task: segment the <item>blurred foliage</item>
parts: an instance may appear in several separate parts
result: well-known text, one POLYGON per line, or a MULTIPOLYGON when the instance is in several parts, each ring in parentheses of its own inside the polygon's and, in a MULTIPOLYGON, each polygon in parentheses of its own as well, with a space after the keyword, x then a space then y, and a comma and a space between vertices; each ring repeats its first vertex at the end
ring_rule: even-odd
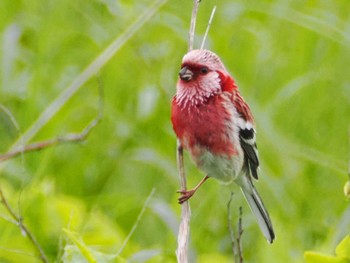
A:
POLYGON ((337 247, 336 250, 336 256, 330 256, 317 253, 309 251, 305 252, 304 256, 307 263, 349 263, 350 261, 350 236, 346 236, 340 243, 337 247))
MULTIPOLYGON (((218 6, 206 46, 218 54, 234 77, 256 118, 261 162, 260 180, 257 185, 273 220, 277 236, 274 245, 267 244, 237 188, 233 203, 237 208, 233 217, 237 220, 238 206, 243 205, 243 249, 246 262, 302 262, 305 250, 329 255, 349 231, 350 207, 343 193, 349 155, 350 77, 349 71, 350 51, 350 17, 348 0, 331 1, 241 0, 203 0, 198 14, 196 44, 198 48, 213 6, 218 6)), ((100 71, 99 75, 103 83, 105 98, 104 118, 84 143, 65 144, 29 154, 1 163, 0 186, 14 210, 20 214, 52 262, 175 262, 176 238, 180 212, 176 191, 179 187, 175 155, 176 140, 169 120, 171 99, 174 93, 180 62, 187 49, 187 35, 193 1, 180 0, 167 2, 113 57, 100 71), (135 224, 147 198, 154 187, 156 191, 125 248, 117 254, 135 224)), ((22 134, 26 133, 61 92, 115 39, 119 36, 152 4, 152 0, 32 1, 0 0, 0 35, 0 103, 10 110, 18 123, 22 134)), ((192 212, 190 249, 192 262, 231 262, 233 258, 227 223, 226 205, 230 196, 230 188, 212 180, 206 183, 191 201, 192 212)), ((98 80, 93 76, 43 128, 34 134, 31 142, 53 138, 82 130, 98 113, 98 80)), ((6 210, 0 206, 0 262, 40 262, 33 246, 10 219, 6 210)), ((19 138, 18 132, 6 113, 0 110, 0 151, 6 153, 19 138)), ((186 167, 189 187, 194 186, 202 176, 186 155, 186 167)), ((323 262, 312 259, 306 252, 306 262, 323 262)))

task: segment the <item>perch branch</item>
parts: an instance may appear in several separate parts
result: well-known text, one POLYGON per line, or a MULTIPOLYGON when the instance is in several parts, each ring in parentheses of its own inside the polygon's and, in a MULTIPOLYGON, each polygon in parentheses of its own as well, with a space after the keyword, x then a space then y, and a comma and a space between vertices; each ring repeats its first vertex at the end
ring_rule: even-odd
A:
MULTIPOLYGON (((180 263, 188 263, 188 245, 190 230, 190 217, 191 213, 190 208, 188 201, 185 201, 182 205, 181 218, 181 222, 179 227, 178 238, 178 245, 176 253, 177 257, 177 261, 180 263)), ((183 156, 183 149, 178 139, 177 144, 177 163, 180 176, 180 183, 182 191, 187 189, 186 184, 186 178, 184 169, 183 156)))
MULTIPOLYGON (((176 253, 178 263, 188 263, 188 246, 190 230, 190 214, 191 216, 190 207, 188 201, 187 201, 182 204, 181 219, 178 235, 177 241, 178 243, 176 253)), ((177 140, 177 162, 178 170, 180 178, 180 182, 181 190, 185 191, 187 190, 186 181, 186 177, 184 169, 183 154, 183 149, 181 144, 179 140, 177 140)), ((198 9, 200 0, 192 0, 194 1, 189 32, 188 51, 192 51, 194 43, 195 28, 198 9)))

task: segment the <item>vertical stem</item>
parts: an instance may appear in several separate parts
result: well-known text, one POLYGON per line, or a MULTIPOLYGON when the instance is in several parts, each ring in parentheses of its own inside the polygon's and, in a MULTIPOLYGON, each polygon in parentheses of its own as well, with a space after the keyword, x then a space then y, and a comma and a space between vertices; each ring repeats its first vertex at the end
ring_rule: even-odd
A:
POLYGON ((196 23, 196 19, 199 6, 199 4, 201 0, 194 0, 194 3, 192 11, 191 21, 189 33, 188 51, 191 51, 193 48, 194 43, 194 39, 196 23))
POLYGON ((238 228, 237 247, 239 258, 239 262, 242 263, 243 263, 243 252, 241 238, 243 233, 242 222, 242 208, 240 205, 239 210, 239 217, 238 224, 237 228, 238 228))
POLYGON ((230 198, 227 204, 227 220, 229 232, 231 240, 231 246, 233 254, 234 260, 234 262, 239 262, 237 261, 238 255, 236 249, 236 240, 233 229, 232 228, 231 222, 232 222, 231 208, 231 204, 233 197, 233 192, 231 192, 230 198))
MULTIPOLYGON (((179 228, 178 237, 178 246, 176 251, 177 259, 179 263, 188 263, 188 245, 190 230, 190 207, 188 201, 185 201, 182 205, 181 220, 179 228)), ((183 155, 183 149, 181 144, 179 140, 177 140, 177 163, 180 180, 181 190, 187 190, 186 181, 186 177, 184 168, 183 155)), ((188 51, 193 50, 196 21, 197 14, 200 0, 193 0, 194 2, 192 12, 190 28, 189 32, 188 51)))
MULTIPOLYGON (((177 257, 177 261, 180 263, 188 263, 188 244, 190 229, 190 214, 191 216, 190 207, 188 201, 187 201, 182 204, 181 224, 180 222, 178 237, 178 245, 176 253, 177 257)), ((180 178, 181 190, 187 190, 186 183, 186 177, 184 168, 183 155, 183 149, 178 139, 177 142, 177 162, 180 178)))

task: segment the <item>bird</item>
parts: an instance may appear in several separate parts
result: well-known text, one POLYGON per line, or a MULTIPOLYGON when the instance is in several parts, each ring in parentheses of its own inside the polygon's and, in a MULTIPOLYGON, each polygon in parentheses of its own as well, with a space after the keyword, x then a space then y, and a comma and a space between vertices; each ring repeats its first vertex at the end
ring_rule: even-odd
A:
POLYGON ((179 199, 180 204, 190 199, 202 184, 209 178, 214 178, 226 184, 236 183, 240 187, 245 198, 256 219, 263 234, 269 243, 273 243, 275 235, 272 223, 268 212, 255 186, 253 181, 258 179, 259 161, 256 140, 256 133, 253 115, 248 105, 243 99, 233 78, 226 69, 218 55, 208 49, 195 49, 185 54, 182 61, 176 88, 176 92, 171 103, 171 120, 174 131, 180 143, 180 147, 189 152, 191 158, 199 169, 206 175, 193 189, 178 191, 181 195, 179 199))

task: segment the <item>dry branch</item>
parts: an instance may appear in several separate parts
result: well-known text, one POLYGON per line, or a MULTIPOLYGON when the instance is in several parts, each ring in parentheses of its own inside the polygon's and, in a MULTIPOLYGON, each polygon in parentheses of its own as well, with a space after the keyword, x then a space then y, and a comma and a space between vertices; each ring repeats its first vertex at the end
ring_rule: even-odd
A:
POLYGON ((30 152, 37 151, 50 147, 60 144, 84 141, 86 139, 93 129, 96 126, 100 123, 103 117, 103 110, 104 104, 103 97, 104 99, 102 84, 98 78, 99 82, 99 108, 97 117, 90 122, 80 133, 74 134, 69 134, 63 137, 59 137, 52 139, 47 140, 33 143, 28 145, 24 145, 14 150, 10 150, 9 152, 0 155, 0 162, 2 162, 15 157, 24 153, 30 152))
POLYGON ((25 153, 30 152, 37 151, 63 143, 68 143, 84 141, 91 132, 94 127, 101 121, 101 118, 96 118, 86 127, 85 127, 81 133, 75 134, 70 134, 66 136, 47 140, 33 143, 28 145, 22 146, 19 148, 4 154, 0 154, 0 162, 2 162, 22 154, 25 153))
POLYGON ((232 250, 234 258, 234 262, 237 263, 243 263, 243 254, 242 245, 241 243, 243 231, 242 222, 242 208, 240 205, 239 210, 239 216, 237 226, 237 237, 236 237, 233 229, 231 224, 232 220, 231 209, 231 204, 233 197, 233 192, 231 192, 231 195, 229 200, 227 204, 227 211, 228 215, 227 216, 228 226, 231 242, 232 250))

